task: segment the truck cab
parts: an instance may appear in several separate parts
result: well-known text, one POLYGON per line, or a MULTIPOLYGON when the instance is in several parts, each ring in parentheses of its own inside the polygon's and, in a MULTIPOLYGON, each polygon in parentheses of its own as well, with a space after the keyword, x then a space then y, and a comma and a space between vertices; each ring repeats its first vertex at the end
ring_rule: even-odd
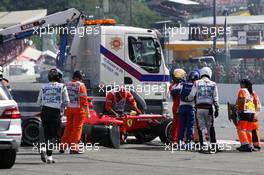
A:
POLYGON ((165 64, 163 53, 155 30, 132 27, 113 25, 86 25, 86 30, 94 31, 82 37, 74 37, 66 64, 69 69, 75 70, 82 69, 86 74, 86 78, 92 93, 91 96, 97 96, 99 91, 101 96, 105 96, 105 91, 109 90, 111 87, 122 86, 134 91, 146 101, 147 107, 147 112, 167 113, 167 102, 166 102, 169 79, 169 71, 165 64))

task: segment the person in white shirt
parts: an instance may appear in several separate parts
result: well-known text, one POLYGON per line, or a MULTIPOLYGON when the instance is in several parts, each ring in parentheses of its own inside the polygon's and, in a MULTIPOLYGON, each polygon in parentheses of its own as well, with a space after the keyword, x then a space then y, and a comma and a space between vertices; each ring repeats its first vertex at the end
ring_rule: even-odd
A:
POLYGON ((48 75, 49 83, 44 85, 40 90, 37 103, 41 106, 41 116, 42 126, 44 130, 44 136, 46 144, 46 151, 47 157, 45 154, 45 150, 40 149, 41 156, 41 160, 44 162, 51 163, 55 163, 54 159, 52 157, 52 151, 51 144, 55 142, 57 138, 61 137, 60 136, 61 122, 61 111, 67 106, 69 102, 69 98, 66 86, 64 84, 60 83, 62 79, 62 74, 60 70, 56 68, 54 68, 49 71, 48 75))

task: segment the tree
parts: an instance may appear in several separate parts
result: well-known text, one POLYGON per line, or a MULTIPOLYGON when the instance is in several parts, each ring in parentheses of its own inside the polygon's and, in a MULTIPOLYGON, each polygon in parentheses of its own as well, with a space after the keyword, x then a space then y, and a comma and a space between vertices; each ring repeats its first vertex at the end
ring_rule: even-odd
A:
MULTIPOLYGON (((96 9, 96 6, 101 6, 101 1, 95 0, 33 0, 35 1, 29 0, 25 0, 21 1, 15 0, 1 0, 2 2, 0 9, 0 11, 28 10, 39 9, 48 9, 49 14, 63 10, 67 8, 76 8, 81 11, 88 15, 92 15, 96 17, 98 13, 98 9, 96 9)), ((145 2, 141 0, 132 0, 132 22, 133 26, 144 27, 150 27, 152 23, 160 19, 159 15, 153 11, 149 9, 145 2)), ((110 12, 104 16, 116 19, 119 23, 128 25, 130 16, 129 13, 129 5, 128 0, 110 0, 110 12)))

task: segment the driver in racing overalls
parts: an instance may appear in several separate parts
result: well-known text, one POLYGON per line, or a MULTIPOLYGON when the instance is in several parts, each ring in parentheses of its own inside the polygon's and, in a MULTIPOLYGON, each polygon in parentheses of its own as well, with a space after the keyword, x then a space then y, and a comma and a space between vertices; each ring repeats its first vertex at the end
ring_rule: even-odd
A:
MULTIPOLYGON (((195 111, 194 104, 195 106, 194 100, 189 101, 185 99, 187 98, 190 93, 192 89, 194 82, 199 79, 199 72, 195 71, 191 71, 188 76, 188 78, 187 82, 182 83, 181 93, 180 98, 181 96, 179 112, 180 116, 180 123, 179 138, 180 144, 182 144, 184 140, 185 134, 186 133, 185 145, 189 147, 191 143, 190 143, 193 139, 193 127, 195 119, 195 111)), ((185 148, 188 149, 190 148, 185 148)))
POLYGON ((179 111, 180 100, 181 82, 185 82, 186 72, 182 69, 175 69, 172 77, 173 79, 173 83, 170 85, 169 90, 171 96, 173 100, 173 104, 172 108, 173 116, 172 126, 171 133, 171 142, 172 144, 176 144, 178 143, 179 129, 180 122, 179 111))
POLYGON ((209 151, 211 153, 216 153, 216 151, 219 151, 216 144, 217 143, 214 125, 214 118, 217 118, 219 114, 219 103, 218 90, 215 82, 214 82, 210 80, 212 76, 212 70, 208 67, 203 67, 200 71, 200 73, 201 79, 196 81, 193 86, 192 90, 190 94, 186 99, 191 100, 195 98, 196 103, 195 108, 196 106, 196 114, 198 130, 200 144, 202 148, 200 151, 205 152, 209 151), (204 149, 203 149, 206 132, 208 132, 211 144, 208 150, 204 149), (214 106, 214 111, 213 109, 214 106))

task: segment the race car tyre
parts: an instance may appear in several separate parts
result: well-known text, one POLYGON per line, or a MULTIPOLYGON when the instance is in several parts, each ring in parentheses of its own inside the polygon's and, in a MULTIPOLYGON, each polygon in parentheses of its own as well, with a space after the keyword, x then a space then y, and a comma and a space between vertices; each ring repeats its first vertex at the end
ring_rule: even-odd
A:
POLYGON ((108 127, 103 125, 95 125, 93 126, 92 127, 90 135, 90 139, 91 143, 98 143, 103 146, 107 146, 108 145, 109 148, 108 142, 107 144, 108 133, 108 127))
POLYGON ((120 148, 120 130, 119 126, 109 126, 109 134, 111 146, 116 149, 120 148))
POLYGON ((162 142, 167 144, 171 142, 171 131, 172 123, 172 119, 167 119, 163 121, 160 126, 159 131, 159 137, 161 141, 162 142))
POLYGON ((30 118, 26 120, 22 123, 22 142, 26 144, 31 145, 34 143, 38 142, 39 138, 39 127, 41 122, 40 119, 36 118, 30 118))
POLYGON ((157 137, 157 134, 153 133, 152 129, 146 129, 139 131, 134 134, 136 138, 138 143, 142 143, 149 142, 153 140, 157 137))
POLYGON ((8 169, 12 168, 13 164, 14 165, 16 158, 16 150, 14 149, 11 149, 7 150, 0 150, 0 169, 8 169))
POLYGON ((114 148, 116 148, 116 149, 120 147, 120 131, 119 126, 112 126, 98 125, 94 125, 91 130, 90 137, 89 135, 91 143, 98 143, 102 146, 114 148))

